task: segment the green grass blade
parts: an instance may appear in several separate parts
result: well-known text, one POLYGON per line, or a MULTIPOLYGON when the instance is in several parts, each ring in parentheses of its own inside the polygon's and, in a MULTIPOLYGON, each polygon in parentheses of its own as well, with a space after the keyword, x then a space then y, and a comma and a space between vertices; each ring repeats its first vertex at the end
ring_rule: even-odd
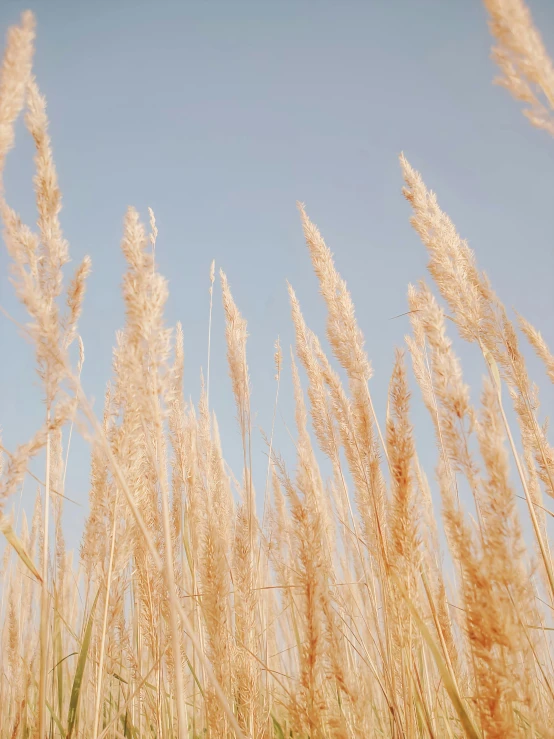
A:
POLYGON ((278 739, 285 739, 285 735, 283 730, 280 724, 277 720, 273 714, 271 714, 275 735, 278 739))
POLYGON ((56 663, 54 666, 50 671, 51 674, 61 663, 62 663, 69 658, 78 654, 78 652, 71 652, 60 660, 60 662, 56 663))
POLYGON ((67 739, 71 739, 75 726, 79 697, 91 639, 92 634, 94 613, 100 592, 99 588, 93 603, 87 622, 75 673, 69 707, 68 716, 68 720, 67 739))
POLYGON ((204 698, 204 692, 202 687, 199 681, 195 671, 188 657, 185 657, 188 666, 197 686, 198 687, 201 694, 202 698, 204 698))
POLYGON ((137 729, 133 726, 128 710, 126 710, 124 714, 120 718, 125 739, 135 739, 138 735, 137 729))
POLYGON ((63 665, 64 659, 62 656, 62 646, 61 623, 57 606, 54 611, 54 649, 57 662, 55 666, 57 683, 58 707, 58 715, 61 716, 63 712, 63 665))
POLYGON ((54 722, 59 730, 62 736, 66 734, 65 730, 62 724, 60 718, 56 714, 51 705, 46 700, 46 705, 54 722))

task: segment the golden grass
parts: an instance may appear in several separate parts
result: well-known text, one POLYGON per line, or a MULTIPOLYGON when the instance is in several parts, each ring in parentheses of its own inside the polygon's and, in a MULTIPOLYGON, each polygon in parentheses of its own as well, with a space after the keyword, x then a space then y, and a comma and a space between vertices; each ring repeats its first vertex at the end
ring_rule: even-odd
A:
MULTIPOLYGON (((0 173, 14 141, 14 125, 21 112, 36 144, 37 230, 27 227, 9 206, 0 180, 0 211, 17 294, 30 316, 24 330, 33 343, 46 406, 44 423, 29 442, 3 455, 0 482, 0 528, 6 539, 1 610, 0 736, 17 737, 145 737, 397 737, 549 737, 554 723, 554 667, 551 641, 554 579, 543 495, 554 497, 554 452, 538 419, 538 392, 529 377, 514 324, 455 227, 404 155, 401 163, 413 224, 429 254, 429 271, 449 316, 425 282, 408 289, 412 335, 405 338, 414 376, 434 426, 438 465, 426 475, 418 460, 416 431, 410 419, 411 392, 405 350, 397 351, 390 382, 386 419, 378 422, 368 384, 372 373, 351 296, 319 231, 299 205, 307 246, 327 309, 327 337, 334 361, 305 323, 295 291, 288 286, 296 341, 291 363, 296 414, 296 460, 282 460, 271 432, 262 514, 258 513, 252 471, 252 420, 246 326, 224 274, 220 273, 226 328, 227 355, 243 449, 243 468, 236 481, 225 466, 216 418, 209 403, 212 304, 216 265, 209 272, 208 377, 197 409, 183 399, 183 329, 170 330, 163 321, 168 285, 155 266, 156 221, 150 210, 148 233, 133 208, 125 215, 122 250, 128 265, 122 288, 127 320, 118 337, 102 420, 96 417, 79 381, 85 353, 77 328, 91 262, 85 258, 66 287, 63 270, 70 254, 59 223, 61 201, 48 133, 45 102, 32 75, 34 20, 28 12, 8 35, 0 79, 0 173), (61 523, 69 448, 63 449, 63 430, 76 428, 91 444, 90 506, 77 569, 65 547, 61 523), (31 521, 15 532, 6 509, 27 474, 30 460, 43 451, 47 463, 31 521), (486 375, 478 408, 473 402, 447 330, 447 316, 463 339, 479 346, 486 375), (517 497, 526 500, 533 540, 524 538, 517 497), (449 585, 439 529, 445 531, 454 584, 449 585), (435 474, 442 510, 433 509, 428 478, 435 474), (475 519, 463 507, 459 487, 472 493, 475 519), (510 428, 505 406, 510 401, 518 428, 510 428), (326 456, 331 476, 325 481, 318 462, 326 456), (71 361, 74 342, 80 349, 76 368, 71 361)), ((522 0, 486 0, 503 83, 527 108, 532 123, 553 133, 554 71, 522 0)), ((554 380, 554 358, 539 331, 518 316, 520 328, 554 380)), ((277 340, 274 420, 285 362, 277 340)))

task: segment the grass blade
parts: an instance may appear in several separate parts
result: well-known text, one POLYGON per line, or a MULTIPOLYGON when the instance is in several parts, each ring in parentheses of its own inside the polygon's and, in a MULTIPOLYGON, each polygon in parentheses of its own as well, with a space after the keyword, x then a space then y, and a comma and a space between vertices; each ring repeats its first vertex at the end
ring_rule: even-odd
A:
POLYGON ((457 687, 437 645, 415 606, 396 577, 394 578, 396 583, 404 599, 425 642, 432 654, 442 679, 447 692, 467 735, 471 739, 481 739, 481 735, 474 723, 464 704, 457 687))
POLYGON ((58 728, 62 736, 66 734, 65 730, 62 724, 60 718, 56 714, 53 708, 47 700, 46 705, 51 716, 54 722, 58 728))
POLYGON ((71 739, 75 726, 78 705, 82 682, 90 645, 94 619, 94 614, 100 592, 99 588, 91 608, 87 622, 75 673, 69 707, 68 716, 68 720, 67 739, 71 739))
POLYGON ((0 513, 0 530, 4 535, 21 560, 39 582, 42 583, 42 578, 26 549, 21 541, 14 531, 11 524, 8 519, 4 514, 0 513))
POLYGON ((277 720, 273 714, 271 716, 275 733, 275 736, 279 739, 285 739, 285 735, 283 730, 280 724, 277 720))

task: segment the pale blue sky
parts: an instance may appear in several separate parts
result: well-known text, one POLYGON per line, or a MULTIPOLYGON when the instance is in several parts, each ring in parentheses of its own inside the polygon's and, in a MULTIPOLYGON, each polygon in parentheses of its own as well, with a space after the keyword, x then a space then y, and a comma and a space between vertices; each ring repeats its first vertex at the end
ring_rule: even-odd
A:
MULTIPOLYGON (((286 349, 292 340, 285 280, 293 282, 311 327, 322 331, 324 318, 294 202, 301 199, 322 231, 351 290, 375 372, 372 388, 378 413, 383 418, 393 353, 408 328, 407 319, 388 320, 406 310, 406 285, 425 275, 426 252, 409 225, 409 207, 402 197, 398 153, 405 152, 469 242, 500 295, 540 328, 554 346, 553 139, 531 128, 508 93, 494 85, 486 13, 478 0, 251 0, 110 1, 6 0, 0 6, 0 34, 29 6, 36 12, 38 25, 36 75, 48 102, 53 146, 64 198, 63 224, 75 264, 88 252, 93 264, 81 327, 86 349, 84 384, 100 409, 116 330, 124 323, 119 291, 124 265, 119 246, 124 212, 131 203, 146 217, 148 204, 155 209, 159 228, 158 257, 161 271, 170 279, 169 324, 181 319, 185 332, 186 392, 197 398, 199 370, 206 358, 209 265, 212 259, 227 272, 236 301, 250 324, 249 357, 257 422, 269 430, 274 391, 273 344, 278 333, 286 349)), ((8 449, 27 440, 43 419, 30 350, 7 319, 1 317, 0 422, 8 449)), ((240 460, 232 396, 226 372, 220 293, 215 295, 211 400, 220 420, 224 449, 233 464, 240 460)), ((32 221, 32 145, 21 127, 6 173, 7 200, 32 221)), ((86 503, 89 464, 83 446, 76 442, 71 456, 67 494, 86 503)), ((547 0, 531 0, 531 8, 548 46, 554 54, 554 5, 547 0)), ((434 454, 431 430, 416 400, 413 416, 421 428, 420 449, 431 477, 434 454)), ((9 282, 5 247, 0 252, 0 305, 21 319, 9 282)), ((477 356, 460 345, 468 380, 479 382, 484 369, 477 356)), ((68 506, 69 543, 76 546, 84 510, 68 506)), ((544 410, 552 411, 554 397, 536 361, 530 361, 534 376, 542 385, 544 410)), ((290 382, 283 384, 283 417, 291 424, 290 382)), ((290 452, 283 423, 279 420, 278 446, 290 452)), ((262 480, 266 461, 258 444, 257 475, 262 480)), ((24 499, 34 496, 34 485, 26 483, 24 499)))

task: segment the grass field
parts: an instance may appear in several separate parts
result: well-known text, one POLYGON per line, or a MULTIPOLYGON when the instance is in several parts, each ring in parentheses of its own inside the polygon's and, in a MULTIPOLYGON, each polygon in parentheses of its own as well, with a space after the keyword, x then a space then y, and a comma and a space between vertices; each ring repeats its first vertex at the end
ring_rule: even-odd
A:
MULTIPOLYGON (((101 418, 97 416, 79 381, 85 355, 78 327, 91 263, 88 257, 67 277, 68 249, 59 220, 61 199, 49 136, 45 103, 32 72, 35 19, 27 12, 7 36, 0 79, 0 177, 20 114, 35 143, 37 225, 27 227, 9 204, 9 187, 0 180, 0 214, 16 292, 29 317, 21 332, 33 343, 44 402, 44 423, 27 443, 1 454, 0 523, 7 544, 2 562, 0 736, 8 738, 274 737, 278 739, 334 737, 495 738, 553 736, 554 712, 554 570, 547 528, 554 495, 554 452, 539 413, 539 393, 524 359, 533 350, 544 365, 544 380, 554 382, 554 358, 538 330, 518 315, 511 317, 437 199, 403 155, 400 162, 413 225, 428 253, 430 281, 407 289, 411 332, 392 365, 386 417, 377 418, 370 390, 371 369, 351 296, 320 233, 300 203, 300 222, 328 315, 325 345, 306 325, 296 293, 288 287, 296 342, 291 357, 275 344, 275 416, 282 373, 293 374, 296 458, 284 459, 268 434, 266 478, 255 491, 252 470, 253 427, 246 345, 248 329, 223 272, 210 274, 210 325, 215 282, 220 280, 226 324, 227 359, 243 447, 243 469, 230 471, 224 460, 216 417, 209 401, 209 366, 198 407, 185 400, 183 330, 163 322, 168 287, 155 262, 156 224, 152 210, 146 225, 133 208, 126 212, 121 246, 127 265, 122 288, 126 319, 116 338, 113 367, 101 418), (66 551, 62 524, 67 460, 75 433, 89 443, 91 472, 89 509, 78 557, 66 551), (419 433, 410 420, 410 394, 421 394, 435 430, 436 468, 424 470, 418 459, 419 433), (481 351, 484 376, 479 403, 474 403, 449 336, 455 333, 481 351), (45 459, 32 516, 13 522, 12 505, 35 457, 45 459), (440 492, 441 508, 432 504, 431 487, 440 492), (322 459, 332 474, 322 475, 322 459)), ((554 135, 554 69, 523 0, 486 0, 502 83, 523 106, 531 124, 554 135)))

